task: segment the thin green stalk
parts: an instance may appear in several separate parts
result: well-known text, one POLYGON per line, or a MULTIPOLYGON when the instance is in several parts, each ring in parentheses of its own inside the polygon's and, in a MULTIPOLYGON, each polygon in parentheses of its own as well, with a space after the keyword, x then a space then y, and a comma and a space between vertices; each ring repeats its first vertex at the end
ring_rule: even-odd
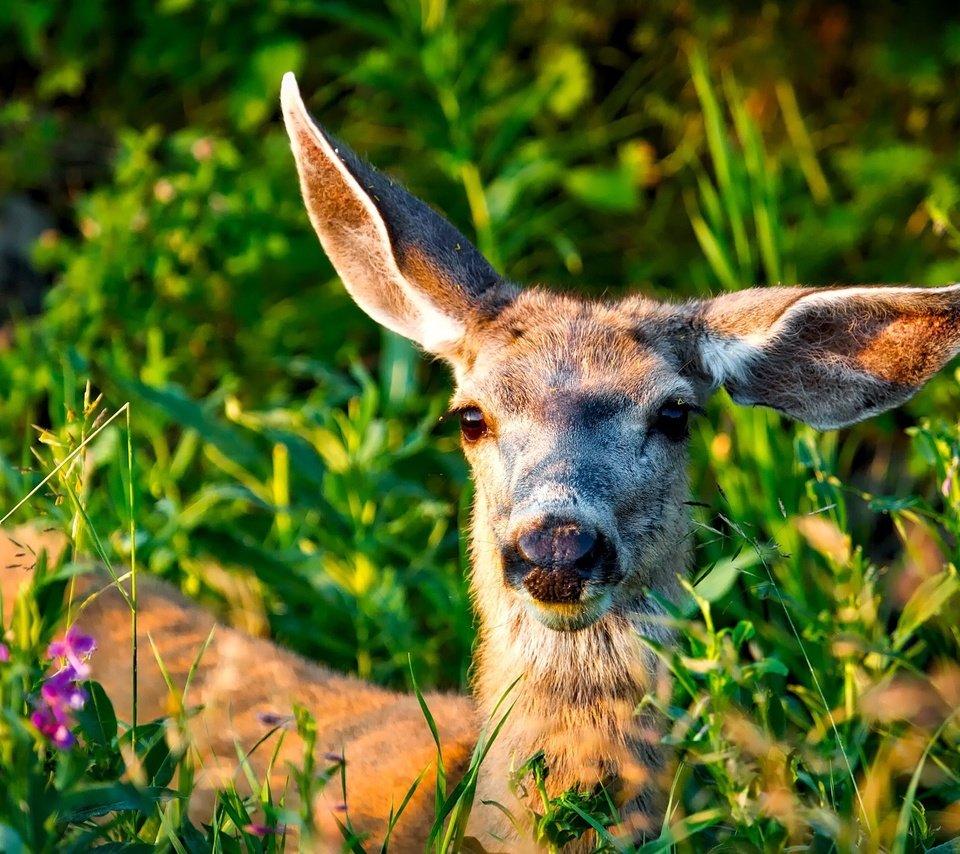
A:
POLYGON ((135 755, 136 752, 136 738, 138 718, 138 622, 137 589, 136 537, 134 506, 133 461, 133 449, 130 412, 130 405, 126 404, 127 457, 128 475, 128 494, 131 592, 130 597, 132 636, 132 715, 131 745, 135 755))
POLYGON ((775 85, 775 91, 780 107, 786 129, 797 154, 800 166, 812 196, 818 204, 826 204, 832 200, 830 187, 817 158, 815 149, 802 117, 793 85, 789 80, 781 79, 775 85))
POLYGON ((751 274, 753 263, 752 254, 743 215, 744 201, 740 184, 734 174, 733 164, 726 139, 726 132, 719 103, 710 78, 707 63, 699 48, 692 50, 690 57, 691 74, 703 113, 707 144, 715 167, 720 195, 727 213, 728 223, 731 231, 739 275, 743 279, 751 274))
POLYGON ((771 570, 758 544, 750 538, 745 537, 757 554, 772 586, 803 658, 810 673, 815 688, 824 708, 833 732, 837 739, 852 786, 858 802, 865 827, 869 830, 871 826, 870 819, 850 760, 837 724, 829 705, 819 679, 806 650, 803 641, 771 570))
POLYGON ((956 708, 946 717, 928 742, 921 756, 913 773, 899 814, 895 838, 891 854, 906 854, 911 810, 915 799, 921 775, 927 759, 932 748, 948 726, 960 712, 960 708, 956 708))
POLYGON ((460 172, 461 178, 467 198, 480 251, 497 267, 499 261, 489 208, 479 169, 472 160, 462 164, 460 172))
POLYGON ((123 405, 101 425, 88 436, 44 477, 41 481, 0 518, 0 527, 37 494, 63 469, 77 457, 89 443, 108 427, 112 422, 129 408, 130 404, 128 402, 123 405))

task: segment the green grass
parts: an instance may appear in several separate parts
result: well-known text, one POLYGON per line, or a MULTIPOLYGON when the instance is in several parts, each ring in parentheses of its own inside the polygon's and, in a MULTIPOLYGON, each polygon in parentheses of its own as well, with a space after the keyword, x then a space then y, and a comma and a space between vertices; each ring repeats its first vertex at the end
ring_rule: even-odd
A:
MULTIPOLYGON (((792 14, 719 5, 687 17, 673 3, 649 3, 641 20, 621 4, 404 3, 225 3, 145 3, 121 20, 104 5, 36 3, 0 15, 0 69, 15 83, 0 109, 0 185, 46 201, 58 224, 32 250, 53 281, 40 318, 13 317, 14 343, 0 353, 0 516, 39 486, 18 515, 73 533, 78 553, 164 577, 244 626, 265 619, 278 641, 332 666, 395 687, 465 689, 473 636, 460 539, 470 501, 466 469, 443 413, 448 380, 397 337, 376 331, 345 296, 307 225, 275 103, 281 71, 296 69, 311 107, 328 126, 462 226, 507 275, 615 295, 633 288, 676 299, 759 283, 910 282, 936 284, 959 279, 960 143, 953 101, 960 29, 924 2, 904 21, 891 1, 859 10, 813 3, 792 14), (229 567, 239 582, 228 587, 204 569, 211 563, 229 567)), ((678 756, 668 824, 647 850, 922 851, 960 835, 957 697, 960 377, 952 366, 903 409, 849 430, 823 435, 718 397, 694 431, 691 452, 698 557, 690 596, 673 610, 680 644, 660 652, 675 677, 671 697, 654 697, 678 756)), ((0 849, 81 851, 96 839, 179 851, 292 851, 288 836, 243 832, 258 805, 272 821, 310 827, 310 814, 291 815, 259 785, 257 804, 226 792, 210 828, 191 826, 169 788, 190 789, 189 757, 171 754, 151 722, 117 728, 104 698, 80 725, 80 747, 53 755, 24 718, 42 675, 70 565, 42 571, 4 635, 14 664, 0 666, 0 849), (123 744, 141 753, 148 776, 137 791, 121 782, 123 744)), ((533 822, 545 841, 588 828, 607 807, 572 796, 544 804, 533 822)), ((433 850, 455 850, 472 797, 469 781, 439 788, 433 850)), ((339 783, 340 767, 302 767, 295 783, 303 792, 339 783)))

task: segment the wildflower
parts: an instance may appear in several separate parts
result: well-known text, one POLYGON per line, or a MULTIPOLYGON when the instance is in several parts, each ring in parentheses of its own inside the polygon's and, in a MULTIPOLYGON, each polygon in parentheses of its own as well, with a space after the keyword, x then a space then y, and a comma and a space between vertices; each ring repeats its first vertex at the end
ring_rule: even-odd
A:
POLYGON ((0 642, 0 663, 4 663, 10 661, 10 653, 8 647, 4 644, 0 642))
POLYGON ((79 683, 89 676, 90 670, 87 660, 95 648, 95 643, 92 637, 85 635, 71 626, 62 640, 51 643, 48 648, 48 656, 61 661, 60 669, 45 680, 42 685, 36 707, 30 717, 31 721, 41 734, 47 737, 55 747, 65 751, 74 745, 76 739, 70 728, 70 713, 82 709, 89 696, 79 683))
POLYGON ((204 161, 209 159, 214 153, 214 145, 211 139, 207 137, 202 137, 194 142, 191 148, 192 155, 199 161, 204 161))
POLYGON ((244 826, 243 831, 248 834, 261 838, 263 838, 269 835, 282 834, 286 832, 285 826, 281 825, 274 827, 267 826, 267 825, 251 823, 244 826))
POLYGON ((86 679, 90 673, 89 667, 86 662, 92 652, 97 648, 93 638, 80 632, 74 625, 67 630, 64 640, 52 642, 48 648, 48 655, 52 658, 65 659, 68 665, 72 667, 76 679, 86 679))
POLYGON ((274 712, 259 712, 255 715, 260 723, 270 727, 276 727, 289 729, 294 720, 292 716, 279 714, 274 712))
POLYGON ((50 739, 54 746, 62 750, 68 750, 75 742, 75 737, 68 725, 69 721, 64 708, 50 705, 42 705, 30 715, 31 721, 43 735, 50 739))
POLYGON ((45 681, 41 689, 41 697, 48 706, 53 707, 76 710, 82 709, 87 699, 87 694, 78 683, 78 674, 68 665, 45 681))

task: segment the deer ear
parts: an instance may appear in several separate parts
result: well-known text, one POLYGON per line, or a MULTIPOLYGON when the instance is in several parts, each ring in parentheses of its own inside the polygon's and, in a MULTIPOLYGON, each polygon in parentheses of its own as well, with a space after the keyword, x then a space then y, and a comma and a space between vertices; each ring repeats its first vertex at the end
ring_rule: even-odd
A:
POLYGON ((763 288, 725 295, 694 305, 700 366, 718 384, 723 384, 737 403, 766 405, 823 430, 847 425, 903 403, 960 351, 960 285, 937 288, 892 287, 802 288, 763 288))
POLYGON ((310 116, 302 101, 294 75, 286 73, 281 86, 282 112, 297 166, 304 201, 313 226, 325 250, 352 297, 367 314, 382 325, 419 343, 425 350, 441 355, 449 355, 463 338, 467 317, 485 303, 495 301, 510 290, 476 248, 446 220, 331 138, 310 116))

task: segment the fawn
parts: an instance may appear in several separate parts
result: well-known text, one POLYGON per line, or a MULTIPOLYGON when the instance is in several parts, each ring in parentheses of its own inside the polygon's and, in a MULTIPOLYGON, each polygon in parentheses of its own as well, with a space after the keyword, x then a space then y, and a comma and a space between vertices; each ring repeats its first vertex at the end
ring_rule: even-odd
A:
MULTIPOLYGON (((469 830, 488 849, 523 847, 497 803, 522 816, 523 805, 508 783, 511 769, 543 750, 550 793, 603 786, 620 807, 626 835, 641 839, 662 821, 665 756, 658 744, 657 721, 636 708, 659 679, 655 659, 639 637, 670 641, 661 609, 648 590, 670 599, 679 593, 678 575, 690 561, 686 442, 688 417, 721 384, 738 403, 768 406, 823 430, 846 425, 901 404, 960 350, 960 287, 770 287, 672 305, 637 296, 608 303, 505 281, 455 227, 330 137, 307 113, 292 73, 282 80, 281 103, 310 220, 349 293, 370 317, 448 363, 456 379, 452 407, 459 415, 463 444, 475 481, 470 582, 479 625, 472 699, 443 695, 426 697, 439 728, 448 776, 462 774, 479 731, 509 687, 513 706, 482 768, 469 830)), ((190 725, 212 787, 218 764, 229 772, 236 764, 236 743, 247 749, 265 732, 256 712, 286 713, 296 701, 317 714, 320 751, 343 751, 347 760, 346 808, 354 826, 378 839, 390 811, 435 751, 416 701, 322 669, 259 639, 220 626, 200 665, 189 700, 204 707, 190 725)), ((143 587, 140 632, 149 632, 179 685, 214 620, 156 582, 143 587)), ((94 668, 123 714, 129 715, 129 615, 119 595, 106 592, 81 613, 80 619, 101 641, 94 668)), ((422 846, 433 816, 432 779, 428 774, 407 808, 391 842, 400 850, 422 846)), ((150 655, 140 658, 142 715, 165 713, 168 692, 150 655)), ((298 740, 288 736, 273 775, 282 781, 284 759, 298 759, 298 740)), ((334 840, 337 793, 318 806, 334 840)), ((260 750, 252 764, 262 773, 270 751, 260 750)), ((565 850, 589 850, 584 840, 565 850)))

